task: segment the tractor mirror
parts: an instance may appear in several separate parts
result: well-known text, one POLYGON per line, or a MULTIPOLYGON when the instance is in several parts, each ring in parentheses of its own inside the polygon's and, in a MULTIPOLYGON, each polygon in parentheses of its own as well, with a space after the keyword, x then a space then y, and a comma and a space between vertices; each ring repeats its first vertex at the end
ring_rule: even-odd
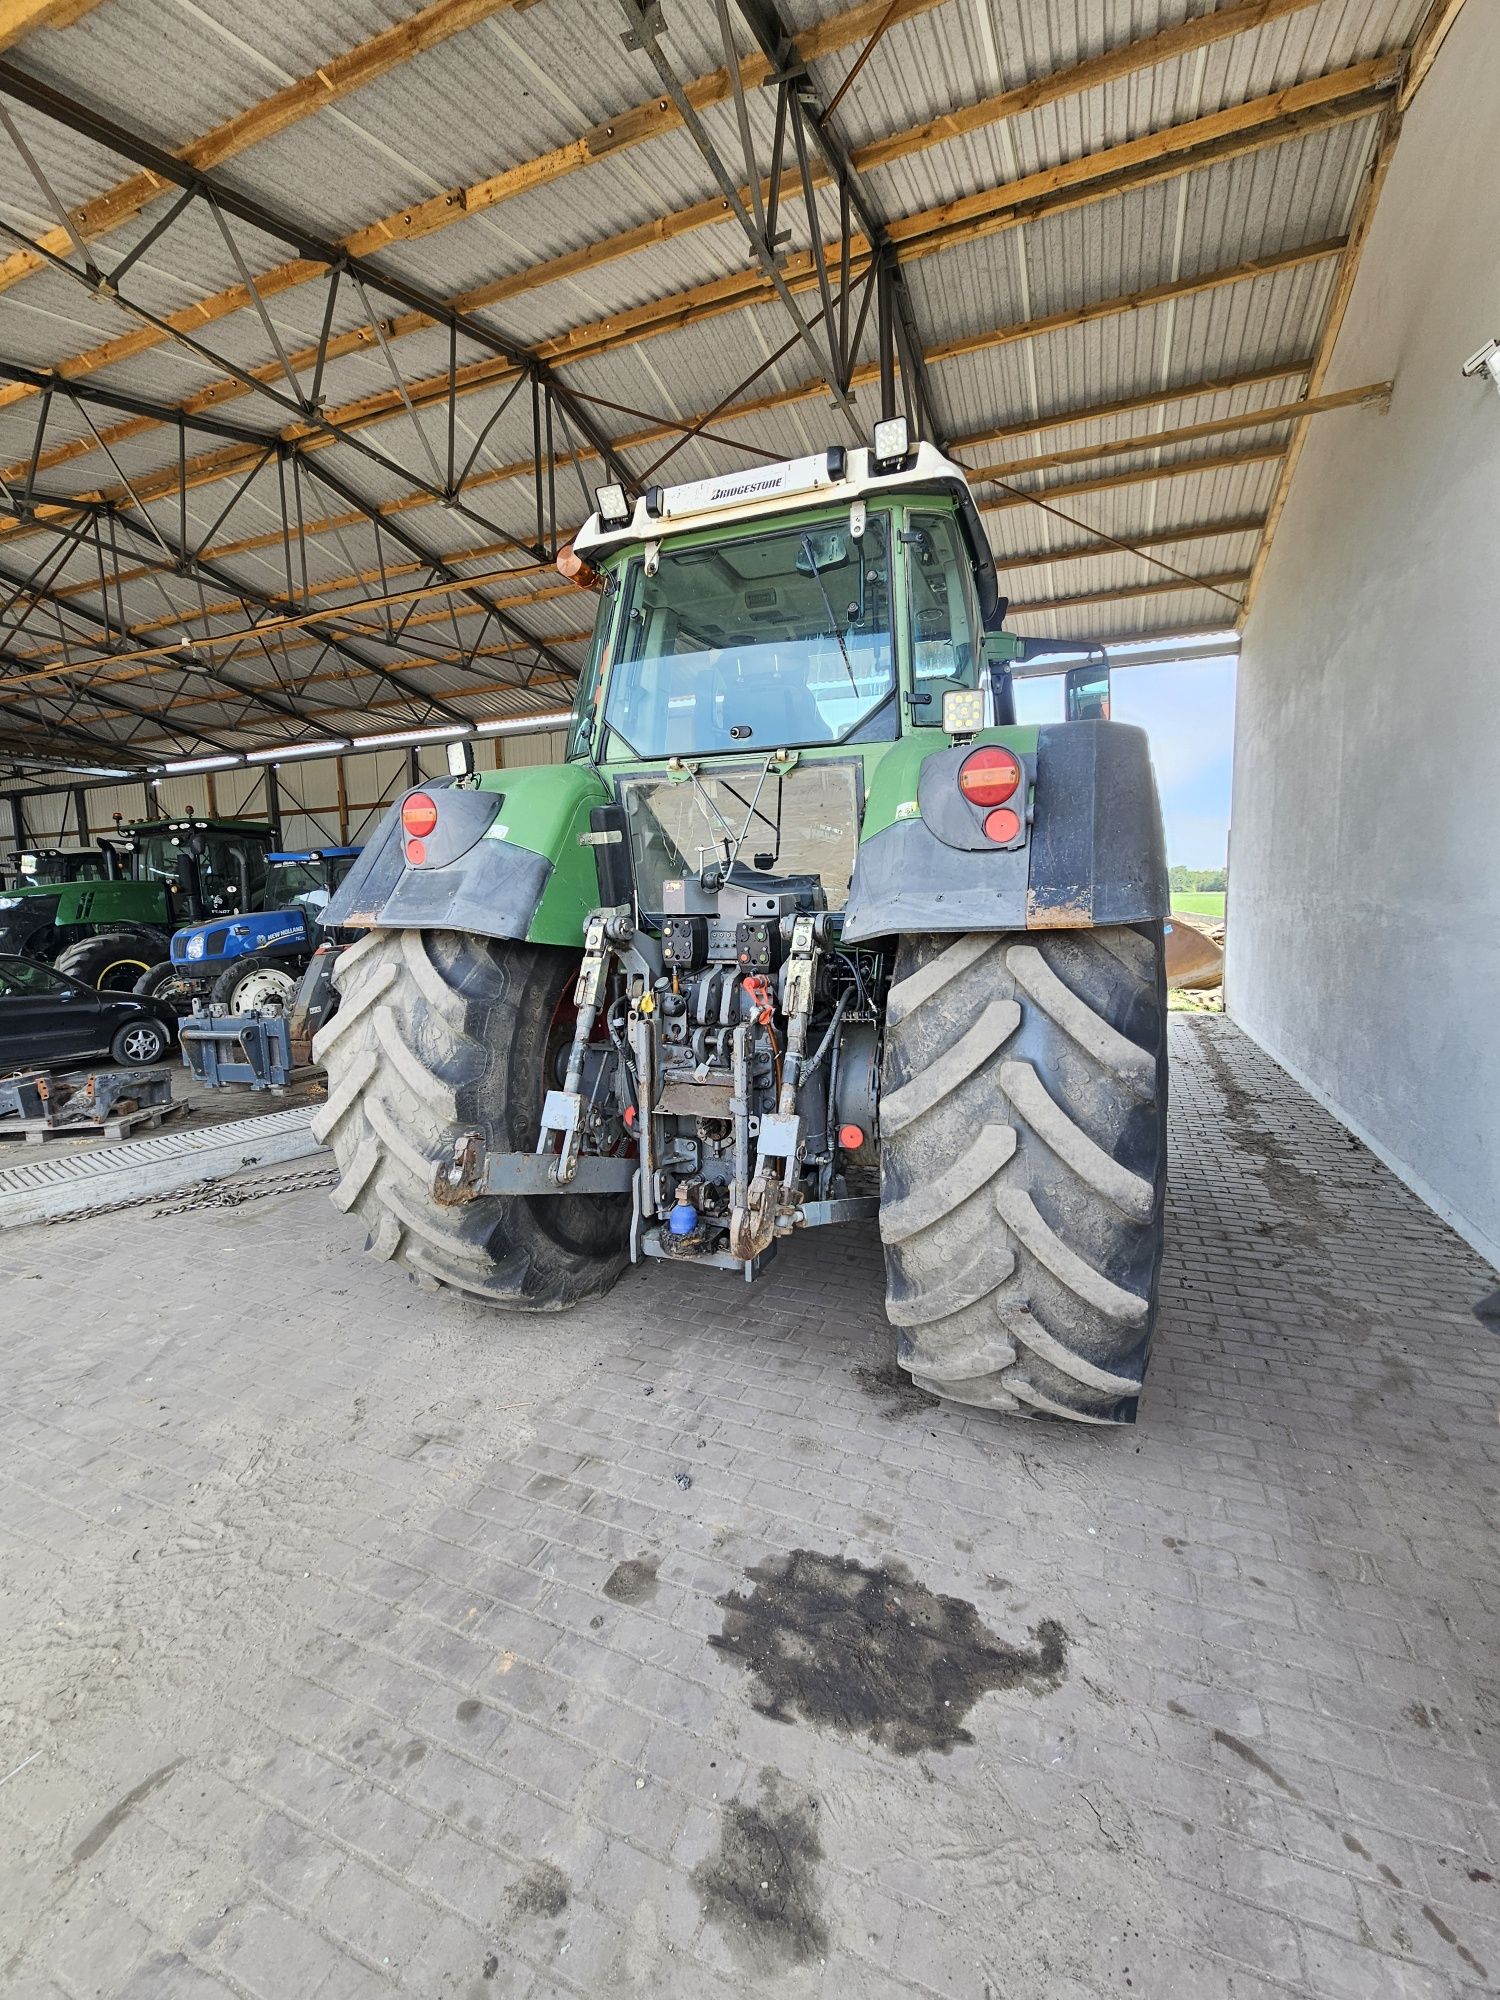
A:
POLYGON ((1107 658, 1068 670, 1064 677, 1066 719, 1070 721, 1093 720, 1108 720, 1110 716, 1111 675, 1107 658))

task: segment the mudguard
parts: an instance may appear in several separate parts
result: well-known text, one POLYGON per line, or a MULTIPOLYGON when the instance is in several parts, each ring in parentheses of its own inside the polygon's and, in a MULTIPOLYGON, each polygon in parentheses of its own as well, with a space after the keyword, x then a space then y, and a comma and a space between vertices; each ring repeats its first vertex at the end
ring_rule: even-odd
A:
POLYGON ((609 802, 607 786, 587 764, 517 768, 479 775, 477 781, 429 780, 401 795, 320 916, 322 927, 453 929, 484 936, 579 946, 588 914, 600 901, 592 848, 580 842, 593 808, 609 802), (401 809, 414 790, 428 795, 437 807, 437 823, 422 844, 426 853, 417 865, 408 863, 401 809))
POLYGON ((873 831, 867 831, 878 806, 874 792, 846 906, 843 939, 854 943, 903 933, 1072 928, 1147 922, 1170 915, 1165 848, 1157 794, 1145 731, 1126 724, 1088 721, 984 732, 978 741, 1008 743, 1026 764, 1034 812, 1028 839, 1019 846, 1000 850, 973 839, 968 814, 948 813, 947 763, 956 800, 956 769, 968 750, 943 750, 926 757, 919 774, 901 772, 901 780, 918 794, 873 831))

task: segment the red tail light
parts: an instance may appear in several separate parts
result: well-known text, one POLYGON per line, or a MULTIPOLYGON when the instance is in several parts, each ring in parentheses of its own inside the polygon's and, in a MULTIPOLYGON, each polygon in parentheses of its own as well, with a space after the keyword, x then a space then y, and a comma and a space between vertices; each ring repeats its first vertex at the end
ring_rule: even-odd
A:
POLYGON ((1024 771, 1017 757, 1008 749, 994 745, 981 747, 965 759, 958 773, 958 787, 971 804, 982 807, 997 807, 1010 799, 1021 783, 1024 771))
POLYGON ((405 835, 419 840, 427 838, 436 826, 438 814, 435 802, 427 793, 415 792, 408 796, 402 805, 402 823, 405 835))

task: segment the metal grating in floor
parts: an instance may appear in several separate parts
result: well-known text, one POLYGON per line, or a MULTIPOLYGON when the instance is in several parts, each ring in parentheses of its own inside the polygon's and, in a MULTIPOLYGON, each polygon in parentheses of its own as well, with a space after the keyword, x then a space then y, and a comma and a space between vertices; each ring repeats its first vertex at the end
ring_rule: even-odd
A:
POLYGON ((249 1165, 262 1165, 292 1159, 319 1150, 310 1133, 311 1107, 300 1106, 193 1130, 163 1132, 76 1154, 49 1154, 0 1168, 0 1228, 82 1212, 139 1195, 167 1193, 199 1180, 221 1178, 249 1165))

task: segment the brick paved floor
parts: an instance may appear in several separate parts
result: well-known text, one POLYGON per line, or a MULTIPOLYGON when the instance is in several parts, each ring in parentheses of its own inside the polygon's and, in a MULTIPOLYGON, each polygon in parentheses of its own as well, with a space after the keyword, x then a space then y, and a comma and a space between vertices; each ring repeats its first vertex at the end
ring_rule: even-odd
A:
POLYGON ((7 1996, 431 1996, 924 1994, 1050 2000, 1478 1995, 1500 1971, 1500 1823, 1496 1808, 1500 1351, 1468 1310, 1495 1276, 1222 1018, 1174 1019, 1174 1159, 1164 1310, 1141 1422, 1132 1432, 1075 1431, 920 1407, 869 1381, 891 1355, 872 1235, 800 1240, 755 1289, 709 1272, 651 1271, 569 1320, 510 1322, 371 1265, 302 1164, 235 1185, 239 1205, 107 1215, 3 1238, 0 1758, 0 1988, 7 1996), (707 1644, 747 1566, 796 1548, 907 1566, 922 1583, 972 1602, 993 1634, 1019 1646, 1048 1618, 1067 1633, 1063 1676, 985 1694, 966 1716, 973 1742, 904 1756, 865 1737, 758 1713, 743 1662, 707 1644), (738 1852, 736 1830, 770 1824, 780 1845, 738 1852))

